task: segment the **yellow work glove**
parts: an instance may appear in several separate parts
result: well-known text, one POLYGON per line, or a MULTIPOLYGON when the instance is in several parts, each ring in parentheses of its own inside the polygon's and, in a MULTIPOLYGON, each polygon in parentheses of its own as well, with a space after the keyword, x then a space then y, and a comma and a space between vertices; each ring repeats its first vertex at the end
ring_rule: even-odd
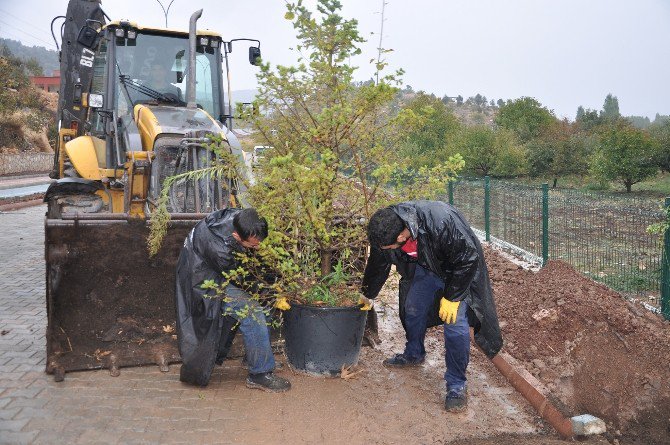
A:
POLYGON ((454 302, 450 301, 443 297, 440 302, 439 316, 441 320, 447 324, 453 324, 456 322, 458 310, 460 302, 458 301, 454 302))
POLYGON ((357 304, 362 305, 360 309, 362 311, 366 311, 371 310, 373 305, 373 301, 363 296, 360 296, 357 304))
POLYGON ((288 302, 286 297, 278 297, 275 302, 274 307, 282 311, 289 310, 291 307, 289 303, 288 302))

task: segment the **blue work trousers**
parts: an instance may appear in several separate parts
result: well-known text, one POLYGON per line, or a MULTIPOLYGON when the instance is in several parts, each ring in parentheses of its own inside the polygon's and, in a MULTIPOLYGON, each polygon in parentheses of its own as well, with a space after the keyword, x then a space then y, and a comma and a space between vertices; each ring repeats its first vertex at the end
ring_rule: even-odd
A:
MULTIPOLYGON (((444 283, 436 274, 421 266, 416 265, 415 272, 405 303, 405 315, 406 343, 404 355, 411 359, 419 359, 425 356, 424 340, 429 316, 434 304, 436 294, 443 289, 444 283)), ((463 300, 459 306, 456 322, 452 324, 444 324, 445 352, 446 371, 444 377, 448 389, 458 391, 465 387, 466 381, 466 370, 469 362, 470 342, 469 325, 467 317, 468 304, 463 300)))
POLYGON ((239 329, 242 334, 249 374, 259 374, 269 372, 275 369, 275 362, 271 347, 269 331, 264 312, 258 302, 254 300, 244 291, 234 286, 229 285, 225 288, 226 297, 223 304, 224 315, 230 315, 239 322, 239 329))

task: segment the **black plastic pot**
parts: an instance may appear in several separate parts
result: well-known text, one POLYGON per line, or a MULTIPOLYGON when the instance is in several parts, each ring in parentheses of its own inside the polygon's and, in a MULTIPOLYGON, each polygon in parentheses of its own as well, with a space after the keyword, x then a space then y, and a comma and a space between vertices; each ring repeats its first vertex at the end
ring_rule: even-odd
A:
POLYGON ((365 327, 367 311, 362 311, 357 307, 321 307, 292 304, 291 309, 284 312, 283 332, 285 339, 285 351, 289 363, 294 369, 312 374, 335 376, 341 371, 343 365, 349 366, 357 363, 359 355, 365 327))

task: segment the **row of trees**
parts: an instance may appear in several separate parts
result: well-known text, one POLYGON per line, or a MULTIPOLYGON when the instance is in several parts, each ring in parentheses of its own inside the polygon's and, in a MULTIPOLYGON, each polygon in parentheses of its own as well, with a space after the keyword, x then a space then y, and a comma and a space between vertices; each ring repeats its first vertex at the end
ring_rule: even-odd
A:
MULTIPOLYGON (((417 167, 440 162, 457 153, 463 155, 467 172, 476 175, 489 175, 501 177, 530 176, 551 179, 555 187, 559 178, 568 175, 588 176, 601 183, 618 182, 630 193, 633 185, 655 175, 659 170, 670 171, 670 119, 657 116, 656 120, 645 128, 639 128, 638 122, 621 116, 617 97, 610 95, 606 97, 602 110, 592 110, 579 107, 575 121, 561 120, 535 99, 528 97, 499 102, 495 118, 488 124, 466 125, 458 120, 447 102, 434 96, 420 93, 404 107, 423 118, 421 127, 409 131, 401 150, 411 164, 417 167)), ((486 103, 479 100, 474 106, 481 106, 486 103)))

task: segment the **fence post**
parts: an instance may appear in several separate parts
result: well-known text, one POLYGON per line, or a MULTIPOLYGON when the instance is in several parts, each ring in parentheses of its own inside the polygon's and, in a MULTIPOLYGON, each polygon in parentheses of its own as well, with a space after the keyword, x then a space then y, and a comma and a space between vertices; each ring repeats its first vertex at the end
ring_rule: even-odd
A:
POLYGON ((542 266, 546 265, 549 257, 549 188, 548 183, 543 183, 542 186, 542 266))
POLYGON ((484 214, 485 224, 485 239, 488 243, 490 240, 490 180, 489 176, 485 176, 484 180, 485 204, 484 214))
MULTIPOLYGON (((664 239, 661 274, 661 312, 666 319, 670 320, 670 228, 667 228, 664 234, 664 239)), ((670 207, 670 197, 665 197, 665 208, 670 207)), ((666 212, 666 219, 667 217, 667 210, 666 212)))
POLYGON ((453 181, 449 181, 448 184, 448 201, 450 205, 453 205, 454 203, 454 198, 453 181))

